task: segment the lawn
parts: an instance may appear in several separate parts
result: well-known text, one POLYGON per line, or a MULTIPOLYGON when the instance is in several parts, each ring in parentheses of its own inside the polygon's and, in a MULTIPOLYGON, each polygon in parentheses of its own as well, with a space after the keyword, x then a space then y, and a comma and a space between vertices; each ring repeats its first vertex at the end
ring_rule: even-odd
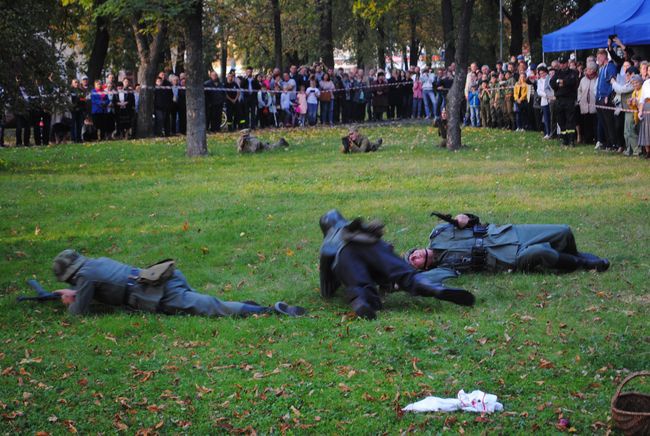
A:
MULTIPOLYGON (((465 149, 455 153, 438 148, 435 130, 422 125, 364 128, 371 137, 383 136, 385 148, 374 154, 342 155, 337 151, 343 129, 283 131, 292 147, 264 154, 240 156, 235 153, 234 134, 209 137, 209 158, 187 160, 181 139, 0 150, 0 342, 0 433, 17 433, 196 433, 394 434, 404 431, 520 434, 526 432, 556 433, 560 414, 581 434, 605 433, 612 427, 610 401, 618 383, 630 372, 650 369, 649 216, 650 167, 647 161, 594 152, 591 147, 563 148, 534 134, 468 129, 464 132, 465 149), (387 224, 386 237, 399 252, 424 243, 436 221, 429 217, 430 210, 477 213, 485 222, 566 223, 573 227, 580 249, 609 257, 613 265, 606 273, 467 275, 449 283, 470 289, 478 298, 472 309, 432 300, 391 293, 377 321, 356 320, 342 299, 321 300, 318 289, 319 215, 334 206, 350 217, 380 218, 387 224), (30 292, 24 281, 35 277, 51 290, 61 286, 50 271, 53 256, 71 246, 92 257, 108 256, 140 267, 172 256, 195 288, 227 300, 286 301, 308 307, 310 316, 298 319, 267 316, 242 319, 212 319, 112 312, 81 318, 70 317, 58 303, 15 304, 16 295, 30 292), (428 395, 455 397, 459 389, 496 393, 506 411, 481 418, 471 414, 400 414, 399 409, 428 395)), ((650 393, 650 382, 637 381, 637 389, 650 393)), ((262 132, 262 139, 277 139, 279 132, 262 132)))

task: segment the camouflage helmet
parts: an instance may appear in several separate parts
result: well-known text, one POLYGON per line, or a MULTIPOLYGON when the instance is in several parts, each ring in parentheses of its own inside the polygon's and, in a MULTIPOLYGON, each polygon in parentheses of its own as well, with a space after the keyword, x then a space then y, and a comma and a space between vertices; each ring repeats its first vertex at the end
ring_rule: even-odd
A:
POLYGON ((87 258, 73 249, 66 249, 61 252, 54 258, 53 267, 53 271, 57 279, 62 282, 66 282, 71 277, 80 269, 87 260, 87 258))

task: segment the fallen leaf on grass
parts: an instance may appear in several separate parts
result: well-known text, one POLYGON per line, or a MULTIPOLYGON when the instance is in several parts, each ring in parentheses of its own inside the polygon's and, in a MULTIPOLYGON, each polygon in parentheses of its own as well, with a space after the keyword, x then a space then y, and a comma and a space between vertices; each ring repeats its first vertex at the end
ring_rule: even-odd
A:
POLYGON ((348 386, 342 382, 338 384, 338 386, 341 391, 346 393, 351 391, 352 389, 348 386))
POLYGON ((554 368, 554 364, 552 362, 542 358, 540 358, 539 365, 540 368, 549 369, 554 368))

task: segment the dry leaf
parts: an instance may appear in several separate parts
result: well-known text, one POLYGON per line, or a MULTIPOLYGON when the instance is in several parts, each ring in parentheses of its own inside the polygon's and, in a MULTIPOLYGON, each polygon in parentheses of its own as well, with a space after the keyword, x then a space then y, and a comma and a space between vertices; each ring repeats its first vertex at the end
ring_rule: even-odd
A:
POLYGON ((554 364, 552 362, 542 358, 540 358, 540 360, 539 367, 547 369, 554 368, 554 364))
POLYGON ((182 230, 184 231, 188 231, 190 226, 189 225, 188 221, 185 221, 182 226, 182 230))
POLYGON ((350 392, 352 389, 348 386, 342 382, 338 384, 339 389, 343 392, 350 392))

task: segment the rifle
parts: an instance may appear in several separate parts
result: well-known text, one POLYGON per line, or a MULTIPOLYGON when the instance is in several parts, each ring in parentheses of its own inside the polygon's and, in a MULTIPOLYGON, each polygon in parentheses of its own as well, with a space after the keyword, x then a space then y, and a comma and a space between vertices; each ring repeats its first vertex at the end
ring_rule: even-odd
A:
POLYGON ((435 216, 444 221, 455 226, 455 227, 459 227, 459 224, 457 220, 452 218, 451 214, 444 214, 437 212, 433 211, 435 212, 431 212, 430 216, 435 216))
POLYGON ((31 279, 26 282, 30 287, 36 291, 37 295, 36 297, 21 296, 17 297, 17 302, 28 301, 37 301, 41 302, 48 301, 61 300, 61 295, 55 293, 51 293, 45 290, 40 284, 37 280, 31 279))

